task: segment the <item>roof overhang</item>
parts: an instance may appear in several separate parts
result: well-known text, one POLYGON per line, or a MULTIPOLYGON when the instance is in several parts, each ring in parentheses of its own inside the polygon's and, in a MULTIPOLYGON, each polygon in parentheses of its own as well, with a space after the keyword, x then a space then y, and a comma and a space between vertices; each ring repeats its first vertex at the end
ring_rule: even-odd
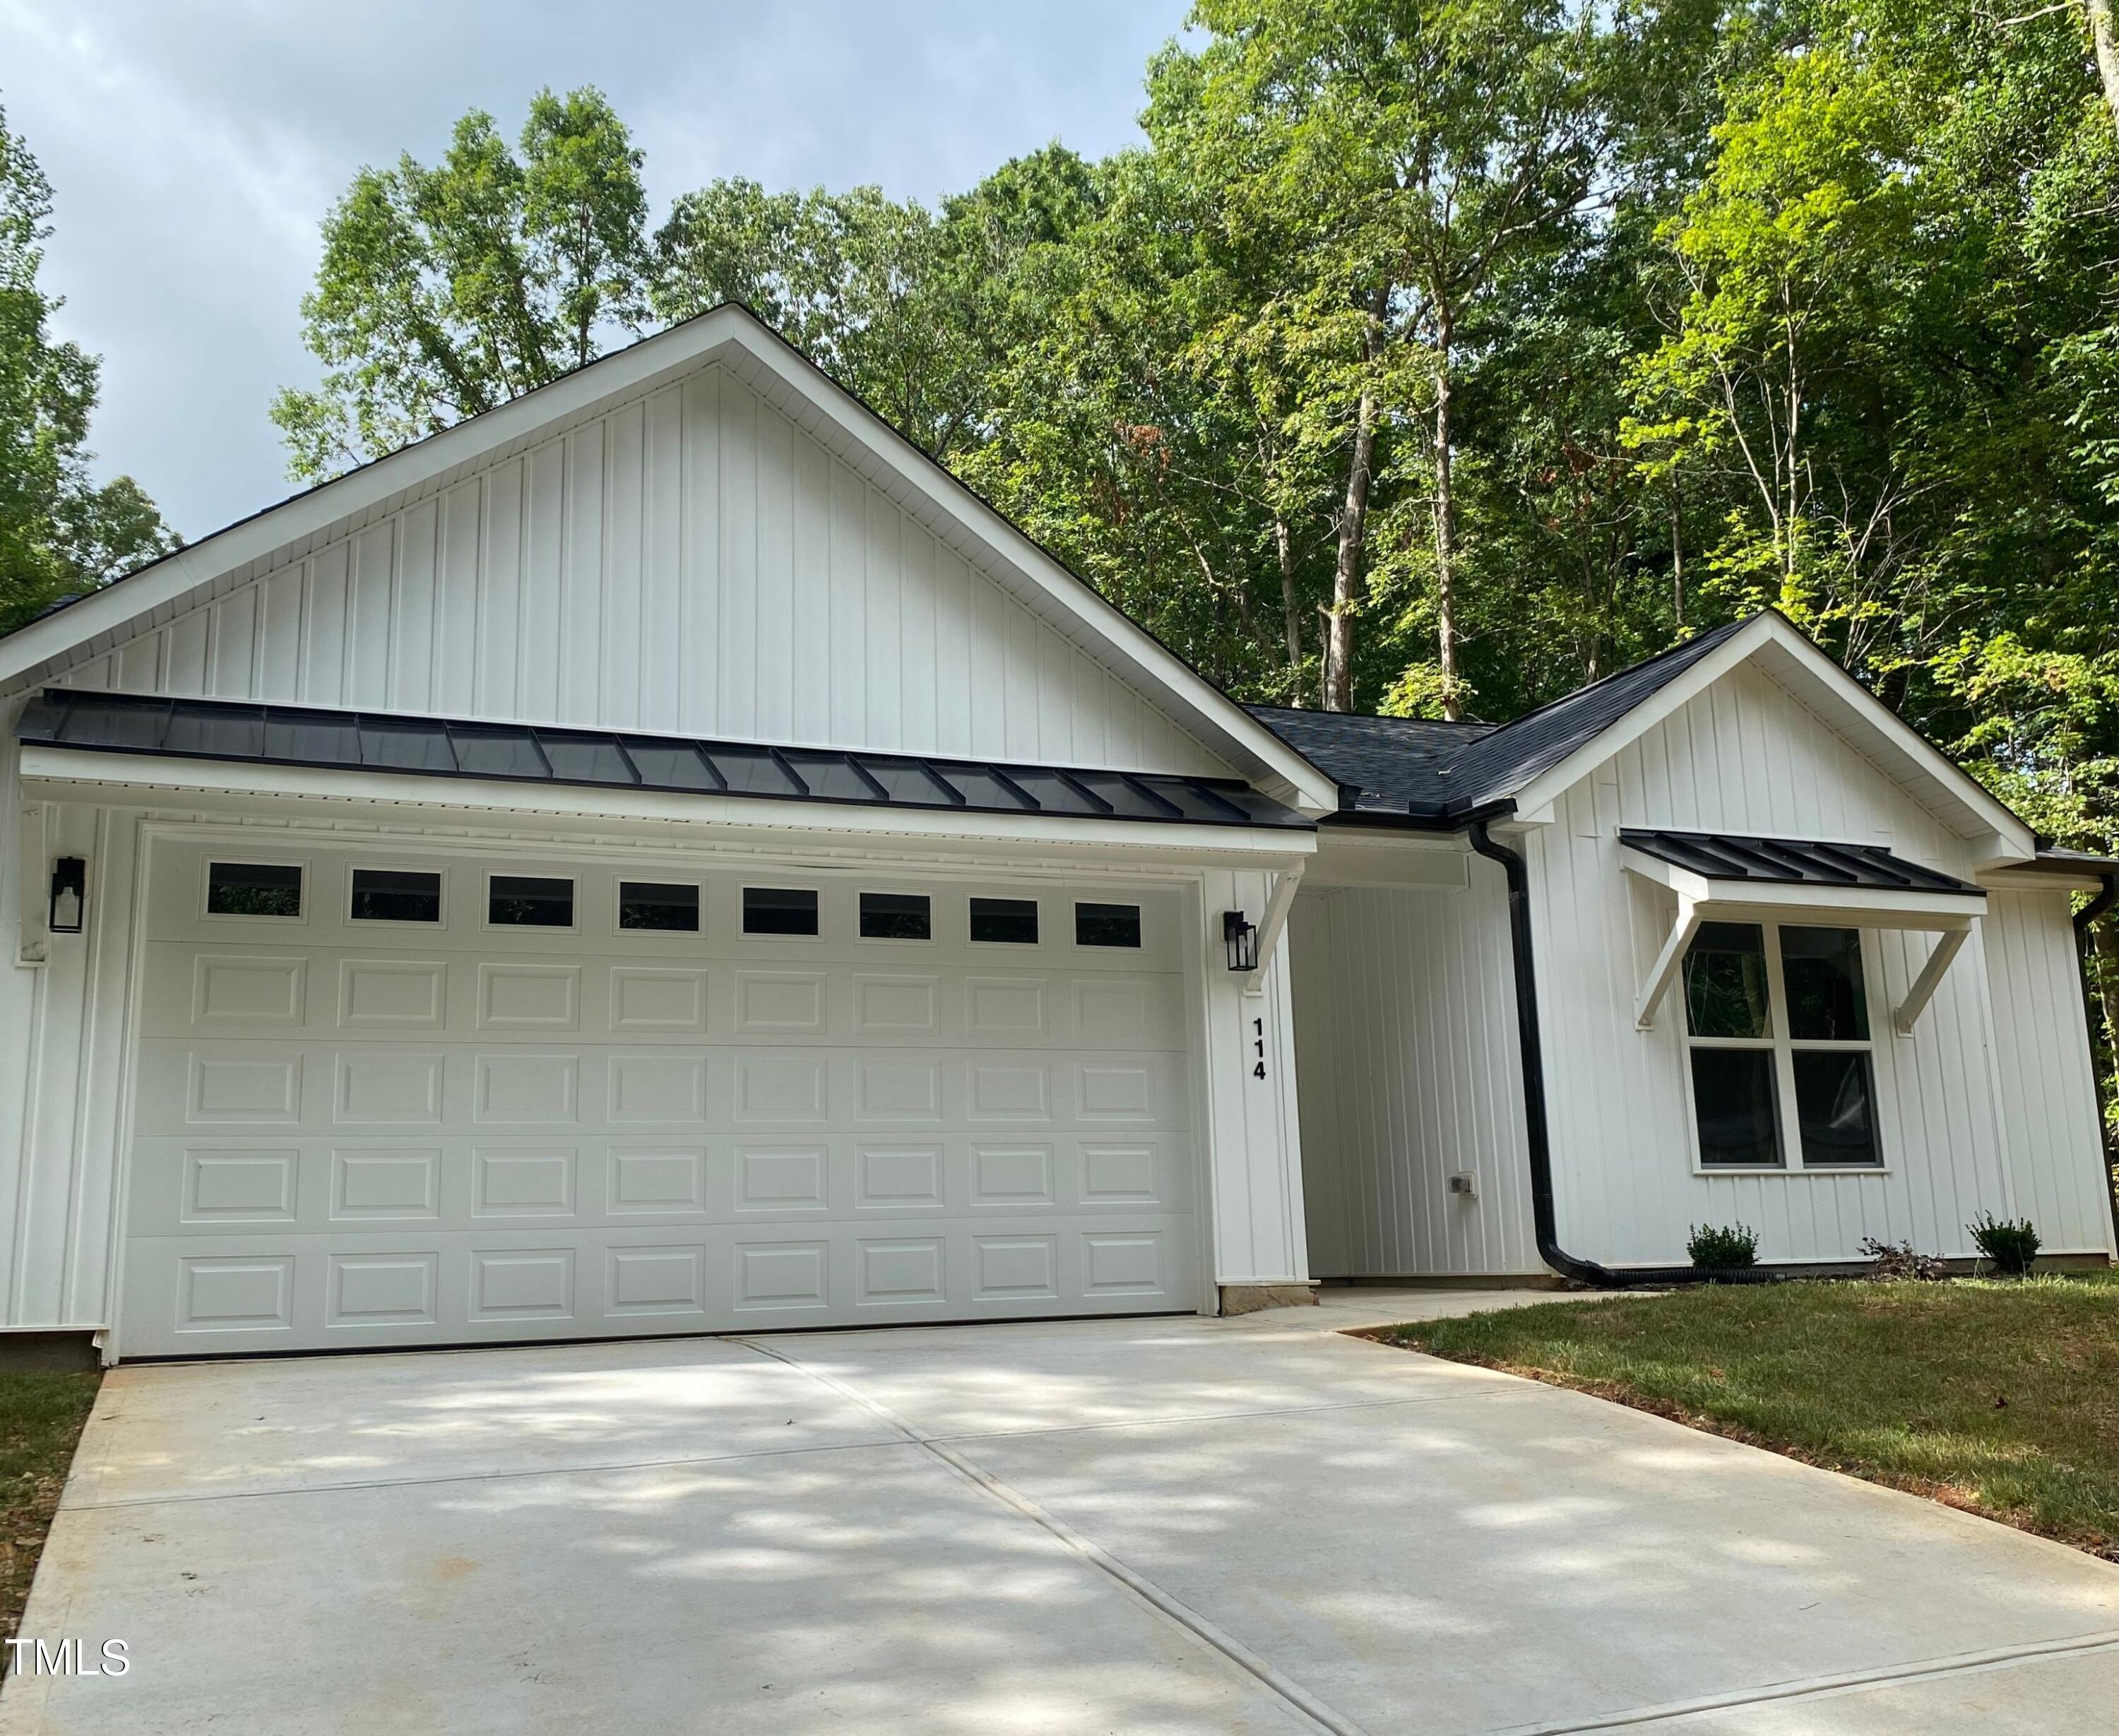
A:
POLYGON ((603 357, 546 385, 237 522, 0 639, 0 696, 49 678, 196 601, 234 587, 374 518, 452 485, 469 473, 714 361, 721 362, 1069 637, 1152 699, 1274 799, 1315 814, 1337 807, 1336 784, 1148 632, 742 307, 727 303, 603 357))
MULTIPOLYGON (((1769 859, 1765 872, 1710 873, 1698 864, 1714 851, 1685 852, 1694 861, 1676 860, 1648 834, 1632 843, 1621 833, 1621 864, 1628 873, 1675 894, 1676 919, 1639 987, 1635 1007, 1637 1028, 1648 1030, 1702 925, 1709 923, 1804 925, 1927 931, 1937 936, 1920 971, 1890 1015, 1893 1028, 1908 1037, 1986 906, 1982 890, 1905 861, 1874 846, 1835 845, 1810 840, 1723 840, 1715 841, 1737 845, 1770 845, 1790 866, 1776 878, 1769 859), (1813 865, 1849 873, 1853 883, 1800 877, 1807 858, 1813 865), (1868 867, 1848 870, 1849 859, 1868 867)), ((1731 851, 1732 868, 1737 858, 1765 852, 1731 851)))
POLYGON ((1743 663, 1754 661, 1803 703, 1832 723, 1948 826, 1954 834, 1982 849, 1982 869, 2029 861, 2036 854, 2035 836, 2024 822, 1947 756, 1899 717, 1783 616, 1768 610, 1564 758, 1513 790, 1486 793, 1513 796, 1518 814, 1528 822, 1546 817, 1557 797, 1743 663))
POLYGON ((20 790, 29 800, 77 800, 196 812, 237 819, 308 819, 332 824, 464 827, 656 836, 693 848, 726 845, 753 850, 848 846, 919 855, 971 853, 990 859, 1282 868, 1314 853, 1317 835, 1310 828, 1192 824, 888 807, 549 784, 145 755, 26 743, 21 752, 20 790))
POLYGON ((1975 887, 1954 891, 1932 887, 1913 888, 1867 885, 1829 885, 1797 882, 1713 877, 1658 858, 1634 846, 1621 845, 1621 865, 1631 874, 1673 891, 1681 902, 1698 909, 1704 920, 1734 920, 1936 930, 1967 928, 1985 909, 1985 894, 1975 887))

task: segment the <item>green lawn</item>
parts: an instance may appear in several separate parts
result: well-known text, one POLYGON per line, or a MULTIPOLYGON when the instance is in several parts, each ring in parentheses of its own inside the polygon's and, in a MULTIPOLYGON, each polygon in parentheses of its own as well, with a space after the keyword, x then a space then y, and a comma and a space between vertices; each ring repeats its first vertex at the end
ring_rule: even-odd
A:
POLYGON ((2119 1559, 2119 1274, 2015 1281, 1821 1282, 1685 1289, 1658 1296, 1542 1305, 1381 1329, 1370 1335, 1383 1340, 1591 1392, 1821 1465, 1934 1498, 2119 1559))
POLYGON ((0 1639, 16 1632, 36 1563, 77 1441, 93 1403, 101 1376, 94 1371, 0 1373, 0 1639))

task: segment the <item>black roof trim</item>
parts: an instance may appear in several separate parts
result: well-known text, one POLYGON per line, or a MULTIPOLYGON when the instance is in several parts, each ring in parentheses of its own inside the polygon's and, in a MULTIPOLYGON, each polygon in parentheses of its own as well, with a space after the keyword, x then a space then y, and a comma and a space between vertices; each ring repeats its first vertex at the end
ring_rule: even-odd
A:
POLYGON ((1984 899, 1986 891, 1973 884, 1911 862, 1880 845, 1663 830, 1622 828, 1618 834, 1622 844, 1661 861, 1713 880, 1946 894, 1984 899))
POLYGON ((16 734, 25 743, 104 752, 589 787, 621 788, 869 807, 1142 821, 1152 823, 1314 830, 1314 822, 1234 779, 991 762, 969 759, 769 744, 248 702, 138 696, 88 689, 45 688, 22 714, 16 734))

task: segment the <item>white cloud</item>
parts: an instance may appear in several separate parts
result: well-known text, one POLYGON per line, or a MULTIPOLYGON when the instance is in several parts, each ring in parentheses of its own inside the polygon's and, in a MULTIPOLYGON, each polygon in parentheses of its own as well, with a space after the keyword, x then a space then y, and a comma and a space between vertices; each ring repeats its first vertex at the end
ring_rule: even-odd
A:
POLYGON ((1069 0, 1064 3, 822 0, 768 8, 724 0, 610 0, 598 7, 494 0, 299 6, 262 0, 0 0, 0 101, 53 183, 57 206, 45 280, 67 300, 59 326, 104 359, 103 399, 92 433, 102 472, 133 474, 188 535, 199 535, 287 493, 282 453, 265 410, 276 388, 315 375, 299 340, 299 302, 315 267, 318 221, 360 164, 439 153, 457 118, 480 105, 512 132, 536 88, 600 85, 636 131, 658 211, 677 193, 714 176, 744 174, 772 186, 879 183, 896 195, 935 197, 1056 137, 1093 155, 1133 141, 1147 55, 1181 24, 1184 0, 1069 0))

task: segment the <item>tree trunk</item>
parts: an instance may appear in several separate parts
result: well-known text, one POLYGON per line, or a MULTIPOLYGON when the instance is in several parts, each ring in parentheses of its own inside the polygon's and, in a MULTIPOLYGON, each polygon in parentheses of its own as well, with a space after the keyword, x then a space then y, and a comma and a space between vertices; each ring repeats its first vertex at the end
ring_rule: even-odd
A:
POLYGON ((2092 35, 2097 67, 2106 105, 2112 118, 2116 129, 2119 129, 2119 26, 2116 26, 2112 0, 2084 0, 2092 35))
POLYGON ((1285 641, 1292 688, 1297 705, 1301 703, 1300 679, 1303 655, 1302 635, 1302 613, 1296 585, 1290 526, 1283 517, 1275 515, 1274 532, 1283 604, 1285 641))
MULTIPOLYGON (((1352 710, 1352 669, 1353 613, 1361 599, 1363 588, 1362 559, 1366 516, 1372 478, 1377 403, 1372 379, 1366 380, 1359 398, 1346 493, 1338 521, 1333 600, 1328 616, 1322 699, 1324 710, 1345 712, 1352 710)), ((1388 287, 1376 291, 1364 336, 1364 359, 1372 369, 1379 348, 1381 317, 1387 305, 1388 287)))
POLYGON ((1677 496, 1673 490, 1670 503, 1670 522, 1672 560, 1672 593, 1675 629, 1681 634, 1685 627, 1685 588, 1681 516, 1677 496))
POLYGON ((1458 722, 1463 715, 1458 659, 1459 633, 1455 579, 1452 437, 1452 359, 1453 317, 1446 305, 1439 312, 1436 332, 1436 358, 1435 544, 1436 576, 1438 650, 1444 712, 1448 720, 1458 722))

